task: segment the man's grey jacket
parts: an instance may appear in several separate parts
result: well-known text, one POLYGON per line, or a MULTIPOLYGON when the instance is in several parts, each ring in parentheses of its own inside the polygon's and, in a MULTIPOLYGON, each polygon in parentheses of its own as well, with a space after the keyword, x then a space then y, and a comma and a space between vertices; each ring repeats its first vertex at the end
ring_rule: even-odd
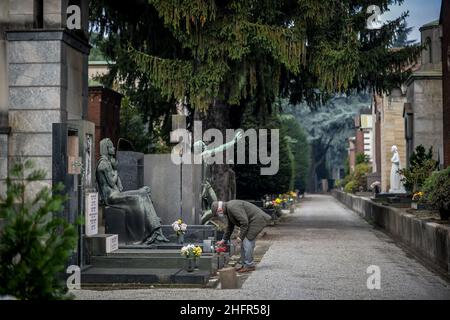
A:
POLYGON ((232 200, 224 203, 224 213, 228 221, 227 229, 223 237, 223 240, 229 240, 235 226, 240 227, 240 237, 243 241, 245 237, 246 239, 253 241, 257 236, 270 221, 271 217, 255 205, 246 201, 240 200, 232 200))

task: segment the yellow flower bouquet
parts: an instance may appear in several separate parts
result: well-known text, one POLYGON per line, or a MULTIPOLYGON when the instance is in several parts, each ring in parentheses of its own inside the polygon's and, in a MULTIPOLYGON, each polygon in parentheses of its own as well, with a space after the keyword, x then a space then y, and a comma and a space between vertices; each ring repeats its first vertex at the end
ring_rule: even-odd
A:
POLYGON ((181 248, 181 255, 187 258, 197 258, 201 256, 202 252, 202 251, 201 247, 193 245, 192 243, 181 248))
POLYGON ((423 198, 424 194, 423 192, 417 192, 413 194, 412 201, 419 201, 423 198))

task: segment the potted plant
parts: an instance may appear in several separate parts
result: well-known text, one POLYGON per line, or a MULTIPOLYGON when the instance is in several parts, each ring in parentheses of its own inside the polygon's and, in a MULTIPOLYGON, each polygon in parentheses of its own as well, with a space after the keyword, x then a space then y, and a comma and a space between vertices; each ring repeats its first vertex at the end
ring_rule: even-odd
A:
POLYGON ((406 190, 414 194, 419 192, 422 188, 425 181, 436 169, 438 165, 437 161, 433 160, 432 156, 433 152, 431 147, 427 153, 425 149, 422 145, 419 145, 410 157, 409 162, 410 163, 409 167, 399 170, 399 172, 402 177, 402 181, 404 184, 406 190))
POLYGON ((179 245, 184 243, 184 234, 186 233, 187 229, 187 224, 183 223, 182 219, 178 219, 178 220, 172 223, 172 227, 175 232, 176 232, 179 245))
POLYGON ((374 182, 370 185, 370 189, 375 193, 373 194, 379 194, 380 192, 381 187, 381 183, 380 181, 376 181, 374 182))
POLYGON ((295 205, 296 193, 292 191, 288 193, 289 199, 288 197, 289 201, 289 207, 290 213, 294 213, 295 211, 295 205))
POLYGON ((282 204, 283 202, 281 198, 279 197, 273 201, 273 205, 275 210, 275 213, 276 217, 280 217, 282 214, 282 204))
POLYGON ((420 191, 415 193, 414 193, 412 197, 411 208, 417 210, 421 210, 425 209, 425 206, 423 198, 424 196, 424 192, 420 191))
POLYGON ((450 167, 446 169, 438 172, 435 172, 425 181, 423 190, 424 194, 424 199, 429 205, 435 209, 439 210, 440 216, 442 220, 448 220, 450 216, 450 167))

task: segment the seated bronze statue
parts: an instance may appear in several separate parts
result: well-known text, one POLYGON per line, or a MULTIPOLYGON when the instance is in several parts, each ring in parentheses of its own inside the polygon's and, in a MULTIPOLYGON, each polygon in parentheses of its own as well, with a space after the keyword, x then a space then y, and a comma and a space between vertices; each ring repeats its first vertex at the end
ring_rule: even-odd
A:
POLYGON ((115 149, 111 140, 107 138, 100 141, 100 152, 101 156, 97 165, 96 172, 96 176, 97 184, 100 196, 105 205, 121 209, 125 212, 126 218, 126 230, 128 238, 138 243, 145 244, 149 244, 169 241, 163 234, 161 228, 161 220, 157 215, 150 197, 150 188, 146 186, 138 190, 123 191, 123 187, 117 169, 117 162, 114 157, 115 153, 115 149))

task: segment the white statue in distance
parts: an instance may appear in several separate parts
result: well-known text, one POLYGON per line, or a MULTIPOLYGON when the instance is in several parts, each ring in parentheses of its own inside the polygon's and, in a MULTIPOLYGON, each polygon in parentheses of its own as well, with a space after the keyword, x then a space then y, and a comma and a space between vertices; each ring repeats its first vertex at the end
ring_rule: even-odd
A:
POLYGON ((391 168, 390 179, 390 188, 389 193, 406 193, 404 186, 401 180, 401 177, 399 171, 401 167, 400 164, 400 157, 399 155, 397 146, 393 145, 390 151, 394 154, 393 155, 391 159, 392 164, 391 168))

